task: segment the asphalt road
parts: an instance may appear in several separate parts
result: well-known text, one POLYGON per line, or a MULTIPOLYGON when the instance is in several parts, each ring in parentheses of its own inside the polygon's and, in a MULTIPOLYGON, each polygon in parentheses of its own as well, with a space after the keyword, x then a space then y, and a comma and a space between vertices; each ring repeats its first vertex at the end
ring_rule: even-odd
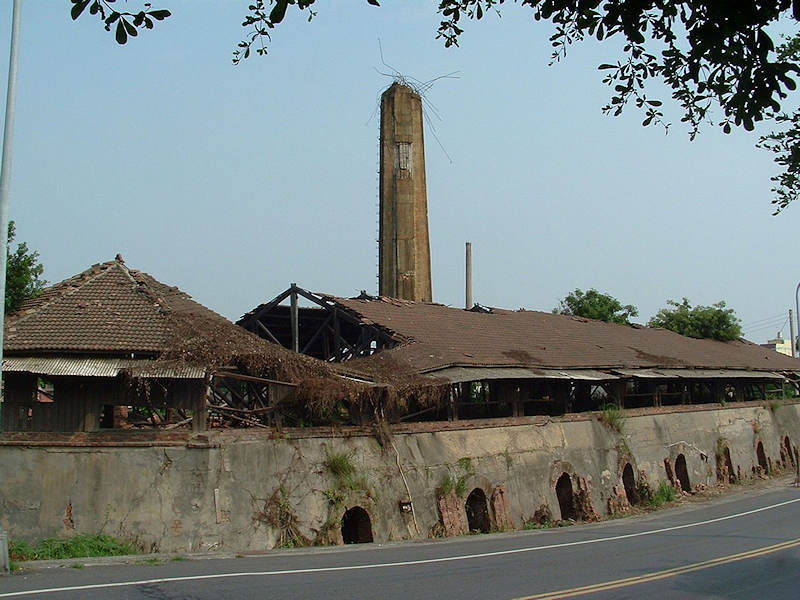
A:
POLYGON ((638 517, 550 530, 475 536, 439 541, 280 552, 257 557, 169 562, 157 566, 112 564, 98 567, 49 569, 0 578, 0 598, 74 599, 79 598, 176 599, 391 598, 439 598, 444 599, 489 598, 553 598, 584 597, 594 600, 632 598, 747 599, 800 598, 800 488, 785 486, 763 490, 748 490, 711 502, 695 503, 638 517))

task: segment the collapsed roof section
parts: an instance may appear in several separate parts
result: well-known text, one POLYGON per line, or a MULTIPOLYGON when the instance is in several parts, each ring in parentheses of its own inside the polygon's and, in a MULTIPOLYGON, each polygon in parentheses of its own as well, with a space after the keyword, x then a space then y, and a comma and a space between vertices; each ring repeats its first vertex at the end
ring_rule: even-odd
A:
POLYGON ((578 317, 524 310, 465 310, 434 303, 422 303, 363 295, 355 298, 344 298, 323 294, 312 294, 293 285, 289 290, 244 316, 237 324, 289 347, 293 335, 300 340, 296 348, 326 360, 349 360, 347 370, 375 375, 382 363, 391 360, 390 370, 401 367, 413 372, 457 382, 499 379, 540 379, 613 380, 621 377, 676 378, 771 378, 770 373, 800 372, 800 361, 743 340, 728 342, 688 338, 668 330, 615 324, 578 317), (292 294, 298 294, 314 302, 318 308, 281 307, 280 302, 292 294), (336 321, 347 322, 347 328, 335 328, 336 321), (325 337, 327 350, 315 342, 325 337))

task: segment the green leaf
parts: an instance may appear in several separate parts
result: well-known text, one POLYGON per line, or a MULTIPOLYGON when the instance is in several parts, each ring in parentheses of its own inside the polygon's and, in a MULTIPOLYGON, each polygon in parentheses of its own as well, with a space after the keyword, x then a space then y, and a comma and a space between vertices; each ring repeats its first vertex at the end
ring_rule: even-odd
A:
POLYGON ((285 15, 288 5, 288 0, 276 0, 276 4, 272 9, 270 13, 269 18, 270 22, 274 24, 280 23, 284 19, 285 15))
POLYGON ((128 36, 127 35, 125 26, 123 24, 125 20, 118 20, 117 25, 115 33, 115 37, 118 44, 122 45, 126 44, 128 36))
POLYGON ((129 22, 125 19, 122 19, 122 23, 123 23, 127 33, 129 35, 132 37, 137 37, 138 33, 134 25, 129 22))
POLYGON ((71 17, 74 21, 80 16, 92 0, 73 0, 73 6, 71 10, 71 17))

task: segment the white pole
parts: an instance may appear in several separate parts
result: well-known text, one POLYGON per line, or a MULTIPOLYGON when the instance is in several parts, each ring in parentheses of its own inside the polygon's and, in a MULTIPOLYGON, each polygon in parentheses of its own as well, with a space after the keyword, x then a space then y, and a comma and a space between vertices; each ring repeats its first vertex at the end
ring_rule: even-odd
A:
MULTIPOLYGON (((0 164, 0 290, 3 301, 0 305, 0 391, 2 387, 2 355, 4 335, 6 264, 7 260, 8 204, 11 170, 12 144, 15 109, 18 45, 20 24, 21 4, 22 0, 14 0, 13 7, 7 93, 2 153, 2 160, 0 164)), ((0 572, 8 572, 10 564, 9 560, 7 536, 0 528, 0 572)), ((2 427, 2 404, 0 404, 0 430, 2 427)))
POLYGON ((11 174, 12 144, 15 110, 16 86, 18 58, 17 60, 20 23, 21 7, 22 0, 14 0, 13 7, 7 93, 2 153, 2 162, 0 166, 0 295, 4 302, 0 303, 0 386, 2 381, 2 356, 4 337, 5 299, 6 278, 8 218, 8 200, 11 174))

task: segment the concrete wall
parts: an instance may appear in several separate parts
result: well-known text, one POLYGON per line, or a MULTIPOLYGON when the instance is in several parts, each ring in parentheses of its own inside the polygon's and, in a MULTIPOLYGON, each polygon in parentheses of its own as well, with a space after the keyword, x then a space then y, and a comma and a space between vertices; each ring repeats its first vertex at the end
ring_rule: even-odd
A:
POLYGON ((556 420, 527 418, 507 426, 478 427, 476 423, 448 424, 446 430, 430 431, 432 424, 422 424, 414 430, 396 434, 382 448, 376 438, 362 434, 345 437, 272 437, 248 431, 211 434, 208 445, 197 439, 180 445, 122 447, 123 441, 94 446, 12 445, 21 443, 0 439, 0 524, 12 539, 34 540, 44 537, 101 531, 134 540, 147 550, 182 551, 269 549, 280 542, 280 530, 268 522, 293 526, 310 541, 331 526, 334 541, 345 508, 360 505, 370 514, 375 541, 427 537, 439 522, 435 490, 448 477, 466 483, 465 494, 480 486, 489 498, 496 486, 503 486, 512 524, 517 527, 545 503, 557 519, 560 515, 554 484, 563 471, 587 483, 596 512, 605 516, 609 499, 619 495, 622 469, 627 461, 654 485, 666 478, 664 461, 684 454, 692 486, 716 484, 715 453, 721 438, 729 445, 734 469, 750 478, 757 463, 756 446, 760 440, 774 468, 778 468, 785 435, 795 446, 800 430, 800 406, 790 403, 773 409, 751 406, 628 416, 620 435, 591 417, 556 420), (344 453, 352 456, 356 483, 344 490, 325 465, 326 456, 344 453), (398 456, 416 514, 402 512, 398 503, 409 496, 399 470, 398 456), (331 504, 338 494, 342 502, 331 504))

